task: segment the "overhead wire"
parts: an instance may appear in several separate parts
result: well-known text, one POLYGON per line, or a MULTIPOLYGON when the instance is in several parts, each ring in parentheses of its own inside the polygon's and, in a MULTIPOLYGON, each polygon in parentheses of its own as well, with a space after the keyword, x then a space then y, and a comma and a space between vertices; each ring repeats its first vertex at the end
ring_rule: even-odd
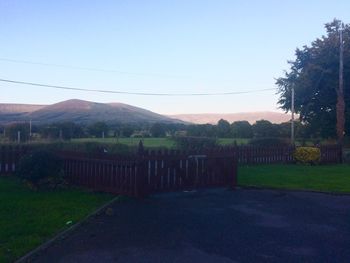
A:
POLYGON ((0 79, 1 82, 16 84, 27 85, 41 87, 57 89, 90 92, 108 93, 117 94, 135 95, 148 96, 211 96, 234 95, 251 93, 262 92, 271 90, 275 90, 275 88, 270 88, 253 90, 243 91, 218 92, 212 93, 158 93, 136 92, 132 92, 116 90, 91 89, 81 88, 66 86, 54 85, 22 81, 6 79, 0 79))

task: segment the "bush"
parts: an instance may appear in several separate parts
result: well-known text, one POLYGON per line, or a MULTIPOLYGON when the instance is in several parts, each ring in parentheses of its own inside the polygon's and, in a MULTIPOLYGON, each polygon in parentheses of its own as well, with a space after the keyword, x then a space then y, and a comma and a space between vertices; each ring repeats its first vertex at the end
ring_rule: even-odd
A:
POLYGON ((315 164, 319 163, 321 155, 320 149, 315 147, 297 147, 294 153, 294 157, 297 162, 304 164, 315 164))
POLYGON ((26 155, 20 160, 17 172, 17 175, 21 178, 27 181, 35 187, 54 188, 60 185, 64 184, 63 172, 62 165, 62 161, 56 155, 49 151, 39 150, 26 155))
POLYGON ((182 150, 199 150, 212 148, 217 146, 217 142, 216 138, 202 137, 190 137, 181 136, 177 137, 174 137, 175 142, 177 147, 182 150))
POLYGON ((249 142, 250 145, 257 146, 265 147, 272 146, 288 146, 289 144, 288 140, 280 138, 272 137, 266 137, 264 138, 259 138, 251 139, 249 142))

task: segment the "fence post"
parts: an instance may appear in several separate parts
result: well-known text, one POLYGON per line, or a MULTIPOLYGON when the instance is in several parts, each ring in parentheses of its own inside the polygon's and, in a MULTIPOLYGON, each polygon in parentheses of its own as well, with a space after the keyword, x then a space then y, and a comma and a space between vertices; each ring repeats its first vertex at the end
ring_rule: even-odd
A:
POLYGON ((233 190, 235 189, 237 185, 238 169, 238 163, 237 158, 233 157, 235 158, 229 159, 233 161, 232 162, 231 167, 232 165, 231 175, 229 176, 230 180, 230 182, 229 187, 233 190))
MULTIPOLYGON (((144 198, 148 193, 147 179, 147 175, 148 169, 147 170, 148 163, 147 159, 143 157, 146 155, 139 154, 136 163, 137 171, 134 184, 135 184, 135 197, 140 198, 144 198)), ((140 144, 142 144, 141 142, 140 140, 140 144)))
POLYGON ((339 156, 337 161, 336 159, 336 163, 343 163, 343 146, 341 145, 339 145, 338 155, 339 156))

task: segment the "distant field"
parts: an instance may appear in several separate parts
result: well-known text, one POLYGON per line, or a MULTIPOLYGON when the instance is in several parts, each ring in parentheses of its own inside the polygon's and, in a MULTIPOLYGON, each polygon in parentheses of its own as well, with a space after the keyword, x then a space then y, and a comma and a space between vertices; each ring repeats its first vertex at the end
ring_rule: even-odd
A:
POLYGON ((249 139, 241 138, 220 138, 219 137, 218 142, 220 145, 225 145, 234 144, 235 141, 238 144, 236 145, 240 145, 247 144, 249 141, 249 139))
MULTIPOLYGON (((119 143, 124 144, 130 146, 136 146, 138 145, 141 138, 107 138, 104 139, 100 138, 83 138, 81 139, 74 139, 71 141, 76 142, 89 142, 112 143, 119 143)), ((170 138, 143 138, 142 140, 145 147, 162 147, 171 148, 175 147, 175 142, 170 138)), ((240 139, 224 138, 220 138, 219 137, 218 142, 220 145, 224 145, 233 144, 235 140, 238 145, 242 144, 246 144, 249 140, 250 139, 244 139, 238 138, 240 139)))
MULTIPOLYGON (((110 143, 119 143, 124 144, 130 146, 138 146, 139 142, 141 138, 106 138, 105 139, 99 138, 83 138, 81 139, 74 139, 71 141, 76 142, 89 142, 110 143)), ((144 138, 142 139, 144 147, 164 147, 171 148, 175 146, 175 145, 174 141, 169 138, 144 138)))

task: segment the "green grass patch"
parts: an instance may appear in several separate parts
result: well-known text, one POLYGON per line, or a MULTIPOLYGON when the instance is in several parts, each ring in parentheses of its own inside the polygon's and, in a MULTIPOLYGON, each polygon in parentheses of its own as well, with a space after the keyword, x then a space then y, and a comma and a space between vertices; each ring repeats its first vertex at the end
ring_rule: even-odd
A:
POLYGON ((28 252, 49 239, 59 232, 68 227, 67 222, 71 220, 73 224, 80 220, 113 197, 108 194, 94 193, 78 189, 68 189, 52 191, 32 191, 18 179, 14 177, 0 177, 0 263, 11 262, 28 252))
MULTIPOLYGON (((80 139, 74 139, 71 141, 76 142, 96 142, 109 144, 112 143, 117 143, 124 144, 128 146, 138 146, 139 142, 142 139, 140 138, 92 138, 84 138, 80 139)), ((172 148, 175 146, 175 142, 170 138, 142 138, 144 147, 159 147, 172 148)))
POLYGON ((238 184, 242 186, 250 186, 274 188, 301 190, 311 190, 331 192, 350 193, 350 165, 322 165, 318 166, 298 165, 258 165, 254 166, 243 166, 239 167, 238 176, 238 184))
MULTIPOLYGON (((88 142, 111 143, 117 143, 124 144, 130 146, 138 146, 139 142, 141 138, 103 138, 105 139, 99 138, 83 138, 79 139, 73 139, 72 142, 88 142)), ((175 141, 171 138, 145 138, 141 139, 143 140, 144 147, 157 147, 174 148, 175 146, 175 141)), ((217 142, 221 145, 225 145, 234 144, 235 140, 238 145, 239 145, 248 143, 249 139, 235 138, 237 139, 229 138, 219 138, 217 142)))
POLYGON ((250 139, 240 138, 218 138, 218 144, 223 145, 231 145, 235 143, 235 141, 237 145, 244 145, 248 143, 250 139))

